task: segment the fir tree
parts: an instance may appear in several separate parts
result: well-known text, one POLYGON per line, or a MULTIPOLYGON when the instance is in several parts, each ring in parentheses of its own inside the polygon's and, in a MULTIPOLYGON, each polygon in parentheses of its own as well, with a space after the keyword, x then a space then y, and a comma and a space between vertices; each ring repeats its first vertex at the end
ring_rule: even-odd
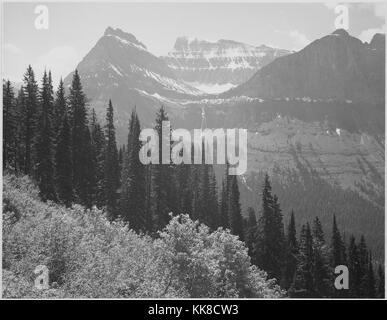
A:
POLYGON ((192 178, 191 165, 187 164, 182 164, 176 167, 177 175, 176 173, 177 179, 178 205, 178 212, 182 213, 187 214, 192 218, 192 178))
POLYGON ((285 240, 283 220, 282 212, 277 195, 273 195, 273 223, 274 221, 273 230, 274 241, 271 249, 275 252, 275 263, 277 271, 276 272, 278 281, 283 285, 282 279, 285 266, 284 262, 285 250, 285 240))
POLYGON ((3 83, 3 168, 6 168, 7 165, 12 167, 16 170, 16 149, 17 123, 17 119, 16 100, 14 95, 14 91, 10 81, 8 80, 3 83))
POLYGON ((57 131, 55 137, 59 134, 59 131, 62 124, 64 115, 67 113, 67 104, 65 95, 65 91, 64 84, 62 79, 61 77, 58 88, 56 92, 56 96, 54 104, 53 121, 53 126, 57 131))
POLYGON ((289 291, 290 296, 295 297, 312 297, 316 294, 314 293, 313 276, 313 243, 312 236, 309 224, 302 226, 300 235, 298 263, 295 278, 293 283, 289 291))
POLYGON ((222 183, 221 196, 219 208, 219 214, 218 214, 220 226, 224 228, 230 228, 228 216, 228 203, 230 187, 230 177, 228 174, 229 164, 230 163, 226 162, 225 171, 224 177, 222 183))
POLYGON ((197 184, 198 188, 198 211, 197 215, 199 220, 203 223, 214 229, 218 226, 218 218, 217 220, 218 210, 217 202, 216 183, 212 165, 203 164, 198 168, 199 172, 197 184))
POLYGON ((54 187, 54 182, 53 145, 52 136, 53 138, 52 129, 53 99, 53 92, 51 74, 50 72, 48 76, 45 70, 42 81, 42 87, 40 93, 40 110, 38 126, 36 132, 37 136, 36 151, 36 158, 37 162, 36 167, 36 177, 40 191, 40 194, 43 200, 56 200, 56 195, 54 187))
POLYGON ((245 237, 246 247, 247 245, 249 255, 253 264, 257 264, 256 249, 258 233, 258 227, 256 218, 256 214, 253 208, 249 207, 247 210, 247 217, 248 215, 245 231, 246 229, 245 237))
POLYGON ((55 156, 55 178, 56 188, 59 200, 63 203, 68 207, 70 206, 74 198, 73 195, 73 188, 72 184, 73 180, 72 161, 71 138, 70 126, 68 120, 67 111, 62 118, 62 123, 60 127, 59 134, 57 140, 55 156))
POLYGON ((350 296, 353 297, 359 297, 360 295, 359 291, 360 287, 361 279, 360 266, 359 255, 358 246, 357 248, 355 237, 352 235, 350 238, 350 240, 348 248, 348 262, 349 278, 350 288, 349 286, 350 296))
POLYGON ((295 219, 293 210, 292 209, 290 220, 287 228, 286 241, 286 264, 284 278, 285 278, 284 285, 285 289, 289 289, 294 280, 294 278, 297 266, 297 259, 299 252, 298 248, 298 244, 296 232, 295 219))
POLYGON ((105 169, 104 174, 104 183, 106 203, 108 214, 113 218, 116 214, 117 190, 119 186, 120 180, 120 172, 118 155, 116 142, 114 122, 114 113, 113 106, 110 99, 109 104, 107 109, 106 118, 105 136, 106 144, 105 154, 104 161, 105 161, 104 165, 105 169))
MULTIPOLYGON (((153 201, 152 208, 155 225, 155 229, 158 230, 164 228, 167 224, 169 220, 169 213, 175 211, 177 205, 175 179, 171 165, 164 164, 153 164, 151 169, 152 173, 152 195, 153 201)), ((162 163, 162 150, 161 146, 163 145, 162 126, 162 122, 170 120, 163 105, 161 107, 156 116, 156 122, 155 129, 159 137, 159 161, 162 163)), ((169 137, 165 139, 170 139, 170 134, 169 137)))
POLYGON ((318 217, 316 217, 313 223, 313 273, 314 289, 314 293, 316 297, 329 297, 331 293, 332 285, 331 287, 332 281, 331 274, 329 264, 329 255, 325 241, 322 226, 320 221, 318 217))
POLYGON ((145 186, 145 168, 139 159, 139 154, 141 147, 141 141, 139 141, 140 129, 140 124, 135 108, 132 112, 129 124, 129 129, 127 151, 124 167, 121 192, 121 214, 124 220, 129 222, 131 228, 138 231, 149 231, 151 222, 149 214, 145 210, 146 191, 145 186))
POLYGON ((211 213, 211 225, 214 230, 220 226, 220 220, 218 202, 218 194, 217 183, 215 174, 214 169, 212 165, 208 165, 209 181, 209 189, 210 195, 209 210, 211 213))
POLYGON ((90 207, 92 203, 93 191, 92 189, 93 185, 92 149, 87 117, 86 97, 83 91, 80 77, 77 70, 76 70, 73 77, 68 100, 70 112, 69 118, 71 122, 72 135, 73 177, 73 186, 76 198, 79 203, 90 207))
POLYGON ((238 184, 237 176, 234 175, 230 177, 229 201, 228 202, 228 210, 229 226, 232 234, 237 235, 241 241, 244 241, 243 220, 241 213, 240 196, 238 184))
POLYGON ((106 204, 105 181, 105 138, 104 133, 99 123, 94 108, 92 112, 90 127, 91 146, 92 158, 93 162, 91 166, 93 170, 92 176, 92 182, 93 204, 100 208, 106 204))
MULTIPOLYGON (((333 270, 338 266, 341 265, 346 265, 347 261, 345 249, 345 244, 343 240, 337 225, 335 216, 334 214, 333 219, 332 235, 331 246, 331 266, 333 270)), ((346 290, 336 290, 335 292, 335 296, 340 297, 345 297, 347 294, 346 290)))
POLYGON ((35 140, 37 127, 38 115, 38 86, 35 80, 35 76, 31 66, 29 65, 25 74, 24 74, 23 97, 22 119, 21 119, 24 123, 23 137, 24 149, 25 153, 23 157, 24 159, 23 170, 25 174, 32 174, 34 169, 35 157, 35 140))
POLYGON ((284 272, 284 232, 283 228, 282 215, 277 197, 272 195, 272 191, 269 177, 266 173, 262 194, 262 215, 259 222, 261 226, 262 234, 260 237, 259 261, 259 266, 263 268, 270 276, 276 278, 281 284, 282 280, 282 276, 284 272))
POLYGON ((367 297, 368 289, 368 279, 369 257, 369 253, 364 236, 362 235, 360 239, 360 241, 358 245, 359 261, 359 270, 358 275, 360 283, 359 290, 359 297, 367 297))
POLYGON ((336 219, 335 215, 333 218, 332 240, 331 244, 332 250, 331 260, 332 266, 334 268, 339 265, 345 265, 346 263, 345 245, 343 241, 339 230, 337 226, 336 219))
POLYGON ((375 275, 374 273, 372 259, 371 254, 370 254, 367 271, 366 278, 367 284, 366 289, 366 293, 365 297, 368 298, 376 298, 376 290, 375 275))
POLYGON ((26 115, 24 91, 23 87, 18 91, 18 95, 16 99, 16 123, 15 146, 15 170, 25 172, 25 156, 26 152, 25 143, 25 136, 26 130, 25 125, 25 113, 26 115))

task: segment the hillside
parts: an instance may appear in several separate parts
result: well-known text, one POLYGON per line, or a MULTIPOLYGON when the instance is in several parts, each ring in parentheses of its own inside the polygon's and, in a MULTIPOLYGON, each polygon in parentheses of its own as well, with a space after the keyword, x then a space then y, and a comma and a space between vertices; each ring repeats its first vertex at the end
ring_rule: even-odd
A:
POLYGON ((3 186, 3 298, 113 298, 230 297, 249 297, 272 298, 280 297, 283 293, 271 280, 266 280, 266 274, 250 264, 250 260, 245 245, 228 232, 221 229, 211 233, 207 227, 191 220, 185 215, 175 216, 157 239, 137 234, 126 225, 119 221, 111 223, 104 216, 104 212, 97 209, 87 210, 78 204, 69 209, 53 203, 44 203, 39 200, 38 191, 29 178, 5 174, 3 186), (33 272, 38 265, 45 265, 49 268, 50 289, 41 292, 33 287, 35 276, 33 272), (223 278, 221 274, 229 274, 223 278))
POLYGON ((300 99, 304 98, 322 100, 331 100, 364 102, 368 104, 376 104, 384 101, 385 80, 384 75, 385 65, 384 61, 385 57, 385 36, 381 34, 376 34, 370 43, 364 43, 360 40, 350 35, 344 30, 337 30, 331 34, 314 41, 303 49, 293 54, 281 57, 261 69, 245 83, 225 93, 224 97, 244 95, 251 97, 257 97, 265 99, 300 99))

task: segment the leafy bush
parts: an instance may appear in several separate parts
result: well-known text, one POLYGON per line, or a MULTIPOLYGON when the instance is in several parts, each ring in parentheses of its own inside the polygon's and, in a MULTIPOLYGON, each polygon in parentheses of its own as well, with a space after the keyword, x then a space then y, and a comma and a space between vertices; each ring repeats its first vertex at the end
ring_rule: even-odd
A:
POLYGON ((211 233, 208 227, 190 219, 187 215, 174 216, 156 240, 143 234, 137 234, 121 221, 109 222, 103 211, 96 209, 86 210, 83 206, 75 205, 69 209, 50 202, 44 203, 39 200, 37 190, 27 178, 8 175, 4 176, 3 200, 3 297, 56 298, 76 297, 80 298, 163 297, 280 297, 285 293, 271 280, 267 280, 266 274, 250 264, 250 260, 245 245, 227 230, 219 229, 211 233), (33 285, 36 276, 33 272, 36 266, 43 264, 49 268, 50 289, 39 291, 33 285))

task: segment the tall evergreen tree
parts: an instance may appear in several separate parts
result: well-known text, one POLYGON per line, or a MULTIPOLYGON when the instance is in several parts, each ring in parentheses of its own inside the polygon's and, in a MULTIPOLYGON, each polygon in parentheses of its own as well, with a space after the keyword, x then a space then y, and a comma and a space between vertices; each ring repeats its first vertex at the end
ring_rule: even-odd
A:
MULTIPOLYGON (((333 270, 338 266, 341 265, 346 265, 347 263, 345 243, 342 239, 342 237, 338 228, 335 215, 334 214, 333 219, 332 235, 331 246, 331 266, 333 270)), ((346 290, 336 290, 334 295, 337 297, 343 297, 347 296, 347 294, 346 290)))
POLYGON ((230 163, 226 162, 225 171, 224 177, 222 183, 221 195, 219 209, 219 214, 218 214, 220 226, 224 228, 230 228, 228 216, 228 203, 230 187, 230 177, 228 174, 229 164, 230 163))
POLYGON ((309 224, 302 226, 300 237, 298 264, 294 281, 288 293, 293 297, 314 297, 315 295, 313 281, 313 243, 312 236, 309 224))
POLYGON ((26 115, 25 103, 24 90, 22 86, 18 92, 16 100, 16 123, 15 146, 15 168, 18 173, 20 171, 25 172, 25 156, 26 152, 25 143, 25 136, 26 130, 25 125, 25 113, 26 115))
POLYGON ((200 221, 208 226, 214 230, 218 225, 218 209, 217 198, 216 183, 212 165, 206 164, 202 164, 199 168, 199 175, 197 176, 198 180, 194 182, 196 182, 198 189, 198 213, 197 215, 200 221))
MULTIPOLYGON (((175 179, 172 165, 165 164, 154 164, 152 167, 152 188, 153 202, 152 206, 153 216, 156 230, 164 228, 167 224, 169 220, 169 213, 176 211, 177 202, 176 193, 175 179)), ((162 122, 170 120, 164 107, 162 105, 156 116, 156 121, 155 129, 159 137, 159 161, 162 163, 162 150, 161 146, 163 145, 162 122)), ((167 139, 170 139, 170 134, 167 139)))
POLYGON ((262 215, 259 222, 262 233, 260 240, 259 266, 268 272, 269 276, 276 278, 281 284, 284 271, 284 232, 283 228, 282 215, 277 197, 273 196, 269 177, 266 173, 262 194, 262 215))
POLYGON ((329 265, 329 254, 328 249, 325 242, 324 235, 321 223, 317 216, 313 222, 313 273, 314 289, 314 293, 316 297, 329 297, 331 293, 332 287, 332 282, 331 271, 329 265))
POLYGON ((208 204, 210 216, 210 225, 214 230, 220 226, 220 221, 218 203, 218 194, 217 183, 215 174, 213 166, 210 164, 208 164, 209 186, 209 202, 208 204))
POLYGON ((349 286, 350 296, 353 297, 360 297, 360 292, 359 294, 361 279, 360 266, 359 257, 359 253, 355 238, 353 235, 350 238, 350 240, 348 248, 348 262, 349 278, 350 288, 349 286))
POLYGON ((155 225, 154 224, 154 220, 152 214, 152 166, 153 165, 149 164, 145 166, 145 204, 146 224, 146 228, 149 232, 153 232, 154 230, 155 225))
POLYGON ((71 141, 72 143, 70 127, 68 120, 67 111, 62 118, 62 123, 60 127, 59 134, 57 140, 55 155, 55 178, 56 188, 59 200, 63 203, 68 207, 70 206, 74 199, 73 192, 73 183, 72 158, 71 141))
POLYGON ((176 167, 176 175, 177 179, 178 205, 178 212, 182 213, 187 214, 192 218, 192 186, 193 188, 192 179, 192 174, 191 165, 187 164, 182 164, 176 167))
POLYGON ((366 293, 365 297, 368 298, 376 298, 376 288, 375 275, 374 273, 372 259, 371 254, 370 254, 367 271, 366 278, 367 284, 366 289, 366 293))
POLYGON ((297 266, 297 259, 299 252, 297 237, 296 232, 295 217, 292 209, 290 220, 287 228, 286 241, 286 260, 285 264, 284 285, 285 289, 289 289, 293 282, 297 266))
POLYGON ((126 149, 125 144, 120 147, 118 155, 119 171, 119 187, 120 187, 122 179, 122 174, 123 170, 124 162, 126 155, 126 149))
POLYGON ((258 232, 258 227, 256 218, 256 214, 253 208, 249 207, 247 210, 247 215, 248 217, 246 226, 245 230, 245 240, 249 255, 253 264, 257 263, 256 251, 258 232))
POLYGON ((282 212, 277 195, 273 195, 273 223, 274 221, 273 229, 274 235, 274 240, 272 248, 275 253, 275 259, 277 271, 278 279, 283 286, 283 275, 285 267, 284 259, 285 255, 285 239, 283 219, 282 212))
POLYGON ((73 177, 73 187, 75 191, 75 195, 76 199, 79 203, 90 207, 92 203, 93 189, 92 191, 93 181, 92 152, 90 133, 88 126, 86 99, 82 86, 79 74, 76 69, 73 77, 68 100, 70 113, 69 118, 71 122, 72 135, 73 177))
POLYGON ((56 92, 56 96, 54 104, 53 119, 53 126, 57 131, 55 136, 59 135, 59 131, 63 122, 63 118, 67 111, 67 104, 65 95, 65 91, 64 84, 62 78, 61 78, 56 92))
POLYGON ((369 258, 369 253, 364 236, 362 235, 360 239, 360 241, 358 245, 359 261, 359 271, 358 276, 360 281, 359 292, 359 297, 367 297, 368 289, 368 280, 369 258))
POLYGON ((24 161, 23 170, 25 174, 30 174, 34 173, 35 153, 35 140, 37 127, 38 117, 38 86, 36 82, 34 72, 31 66, 29 65, 25 74, 24 74, 23 97, 22 119, 21 119, 24 123, 23 137, 24 149, 24 161))
POLYGON ((54 168, 53 159, 54 155, 52 126, 53 104, 53 89, 52 87, 51 72, 48 76, 45 70, 42 81, 42 87, 40 91, 40 108, 38 126, 36 132, 37 136, 36 151, 36 177, 40 191, 40 194, 43 200, 56 200, 56 196, 54 184, 54 168))
POLYGON ((91 168, 93 169, 92 178, 92 184, 93 204, 100 208, 106 204, 105 183, 105 138, 103 130, 98 120, 94 109, 92 109, 91 121, 90 126, 91 147, 92 157, 93 163, 92 161, 91 168))
POLYGON ((3 168, 6 168, 6 166, 10 166, 16 169, 16 151, 17 121, 17 116, 16 101, 13 88, 10 81, 8 80, 3 83, 3 168))
POLYGON ((333 219, 332 240, 331 244, 332 250, 331 261, 333 269, 334 268, 339 265, 344 265, 346 264, 346 260, 345 245, 342 239, 342 237, 339 230, 337 226, 336 218, 334 215, 333 219))
POLYGON ((123 175, 121 193, 121 214, 124 220, 129 222, 132 229, 139 231, 149 231, 151 228, 151 220, 148 212, 145 211, 146 190, 145 185, 146 178, 145 173, 145 166, 139 161, 139 153, 142 145, 139 139, 140 131, 140 124, 135 108, 132 112, 129 124, 129 129, 127 151, 124 168, 123 175))
POLYGON ((107 109, 106 118, 105 136, 106 144, 104 162, 104 169, 105 167, 104 176, 104 183, 106 203, 108 213, 111 217, 115 217, 117 208, 116 209, 117 201, 117 190, 119 186, 120 180, 120 172, 118 154, 116 142, 115 130, 114 123, 114 113, 113 106, 111 100, 109 100, 109 104, 107 109))
POLYGON ((243 218, 241 213, 240 196, 237 177, 236 175, 232 175, 230 178, 229 200, 228 203, 228 210, 229 226, 232 233, 238 236, 241 241, 244 241, 243 218))

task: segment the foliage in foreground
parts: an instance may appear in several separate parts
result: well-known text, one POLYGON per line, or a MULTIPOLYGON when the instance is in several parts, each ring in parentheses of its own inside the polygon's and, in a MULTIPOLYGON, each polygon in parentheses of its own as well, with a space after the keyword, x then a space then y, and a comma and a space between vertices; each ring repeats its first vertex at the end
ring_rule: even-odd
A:
POLYGON ((3 197, 3 298, 54 298, 77 297, 89 298, 156 297, 251 297, 274 298, 283 296, 284 292, 276 285, 274 280, 268 280, 266 273, 251 265, 246 246, 227 230, 221 228, 211 233, 208 227, 190 219, 187 215, 174 216, 156 240, 144 234, 137 234, 121 221, 109 222, 103 211, 94 208, 87 210, 78 204, 69 209, 50 202, 44 203, 39 200, 39 192, 28 178, 5 175, 3 197), (50 271, 50 289, 45 291, 34 290, 35 267, 42 264, 46 265, 50 271))

